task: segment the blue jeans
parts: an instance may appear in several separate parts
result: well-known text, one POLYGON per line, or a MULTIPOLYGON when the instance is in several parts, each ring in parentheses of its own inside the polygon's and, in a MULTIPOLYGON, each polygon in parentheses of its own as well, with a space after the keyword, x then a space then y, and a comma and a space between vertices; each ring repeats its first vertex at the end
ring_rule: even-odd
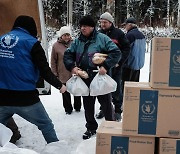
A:
POLYGON ((0 123, 6 125, 9 118, 13 116, 14 114, 18 114, 20 116, 33 124, 35 124, 42 133, 47 143, 49 143, 59 141, 56 135, 56 133, 54 129, 54 126, 45 109, 41 102, 38 102, 38 103, 28 106, 0 106, 0 123))

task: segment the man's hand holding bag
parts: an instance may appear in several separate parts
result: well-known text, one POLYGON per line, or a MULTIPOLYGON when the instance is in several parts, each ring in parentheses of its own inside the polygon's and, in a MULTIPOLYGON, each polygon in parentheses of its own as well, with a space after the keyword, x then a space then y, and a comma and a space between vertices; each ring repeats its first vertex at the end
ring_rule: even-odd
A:
POLYGON ((73 75, 66 83, 67 91, 70 93, 75 96, 88 96, 89 94, 89 89, 82 79, 80 79, 82 78, 76 75, 73 75))

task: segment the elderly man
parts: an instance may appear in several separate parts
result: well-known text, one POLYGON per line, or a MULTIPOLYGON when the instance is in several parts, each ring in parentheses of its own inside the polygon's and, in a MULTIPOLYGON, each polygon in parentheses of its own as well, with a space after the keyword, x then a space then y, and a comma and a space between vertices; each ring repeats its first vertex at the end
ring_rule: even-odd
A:
MULTIPOLYGON (((83 79, 87 86, 89 87, 91 82, 97 73, 92 70, 96 70, 98 65, 100 68, 99 73, 100 74, 104 74, 117 64, 120 59, 121 55, 121 53, 118 47, 114 44, 110 38, 103 34, 98 32, 95 28, 96 25, 94 20, 93 20, 91 16, 88 15, 81 18, 79 23, 81 32, 80 36, 74 40, 74 41, 69 48, 65 51, 64 56, 64 63, 67 69, 73 73, 71 74, 75 74, 78 75, 78 70, 82 70, 87 72, 89 77, 90 78, 83 79), (99 65, 94 64, 92 61, 93 55, 96 53, 103 53, 108 55, 106 59, 103 63, 99 65)), ((92 135, 96 134, 96 131, 98 127, 98 124, 95 119, 94 115, 95 101, 96 97, 92 96, 83 96, 83 104, 85 112, 86 124, 87 131, 83 134, 83 139, 87 139, 91 137, 92 135)), ((97 96, 98 99, 100 103, 105 116, 106 121, 107 120, 113 120, 112 108, 111 99, 111 94, 107 94, 105 95, 101 95, 97 96)))
POLYGON ((146 45, 145 37, 142 32, 139 31, 136 24, 136 19, 133 17, 128 17, 130 18, 126 19, 125 23, 124 23, 126 31, 127 31, 126 37, 127 37, 130 43, 130 53, 127 61, 125 66, 123 70, 123 82, 128 81, 132 81, 139 82, 140 73, 140 69, 144 66, 145 57, 146 45))

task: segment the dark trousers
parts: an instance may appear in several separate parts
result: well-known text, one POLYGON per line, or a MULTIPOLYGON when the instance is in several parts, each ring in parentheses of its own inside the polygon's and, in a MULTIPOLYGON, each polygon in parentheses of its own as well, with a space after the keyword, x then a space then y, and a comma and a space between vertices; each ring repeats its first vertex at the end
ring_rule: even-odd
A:
POLYGON ((124 90, 124 82, 126 81, 130 81, 139 82, 140 72, 140 70, 135 70, 128 68, 123 68, 122 77, 122 83, 123 89, 121 90, 124 90))
MULTIPOLYGON (((85 113, 86 124, 86 128, 90 130, 97 130, 98 126, 98 124, 95 119, 94 112, 95 114, 95 101, 96 97, 94 96, 83 96, 83 102, 85 113)), ((101 105, 102 111, 103 111, 105 116, 105 120, 112 121, 113 121, 113 110, 111 102, 111 94, 107 94, 105 95, 101 95, 97 96, 98 100, 101 105)))
POLYGON ((12 133, 13 131, 13 136, 11 138, 12 143, 15 143, 18 138, 20 138, 20 131, 19 133, 18 127, 13 118, 11 117, 8 121, 6 125, 10 130, 11 128, 12 133))
POLYGON ((123 98, 122 90, 122 86, 121 81, 122 75, 121 71, 122 72, 120 67, 116 67, 112 68, 112 70, 111 74, 112 78, 116 81, 117 85, 117 87, 116 91, 112 93, 112 101, 115 107, 115 111, 116 113, 120 113, 122 112, 121 109, 122 104, 123 100, 122 98, 123 98))
MULTIPOLYGON (((65 110, 65 112, 72 112, 73 108, 71 101, 71 97, 70 93, 66 91, 66 92, 62 94, 63 101, 63 105, 65 110)), ((79 96, 74 96, 74 109, 78 111, 81 109, 81 97, 79 96)))

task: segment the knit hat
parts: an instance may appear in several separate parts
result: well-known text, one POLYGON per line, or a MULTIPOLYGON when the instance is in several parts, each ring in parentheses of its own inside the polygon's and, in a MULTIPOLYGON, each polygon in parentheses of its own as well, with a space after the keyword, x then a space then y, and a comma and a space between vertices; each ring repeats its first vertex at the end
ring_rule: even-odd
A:
POLYGON ((66 34, 66 33, 71 35, 71 30, 69 26, 64 26, 62 27, 61 27, 59 32, 58 35, 60 37, 65 34, 66 34))
POLYGON ((135 24, 136 24, 136 19, 134 17, 131 17, 127 18, 124 24, 130 23, 135 24))
POLYGON ((100 17, 100 19, 104 19, 107 20, 112 23, 114 22, 114 18, 112 16, 109 12, 107 12, 103 13, 100 17))
POLYGON ((96 25, 95 21, 94 20, 90 15, 85 15, 87 16, 83 16, 80 20, 79 22, 80 26, 84 25, 92 27, 95 27, 96 25))
POLYGON ((37 35, 37 29, 36 24, 33 18, 29 16, 21 15, 17 17, 12 28, 13 29, 19 27, 20 27, 28 31, 32 36, 36 37, 37 35))

